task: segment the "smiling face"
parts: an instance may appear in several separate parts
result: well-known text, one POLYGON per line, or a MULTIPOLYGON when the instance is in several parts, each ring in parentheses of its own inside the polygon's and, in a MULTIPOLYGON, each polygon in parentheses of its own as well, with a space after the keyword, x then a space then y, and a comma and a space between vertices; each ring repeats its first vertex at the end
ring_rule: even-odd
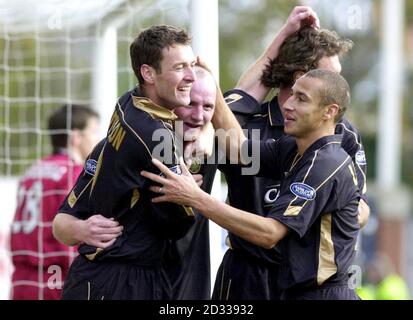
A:
MULTIPOLYGON (((342 69, 340 61, 338 55, 334 55, 330 56, 323 56, 319 61, 317 65, 317 69, 326 70, 340 74, 342 69)), ((296 79, 301 77, 303 74, 302 72, 298 72, 296 75, 296 79)), ((284 109, 281 105, 281 112, 284 118, 285 118, 284 109)))
POLYGON ((283 104, 282 109, 284 117, 284 132, 294 137, 301 138, 319 129, 323 124, 323 116, 325 112, 325 107, 320 106, 319 88, 322 84, 321 80, 303 76, 297 80, 292 89, 292 96, 283 104))
POLYGON ((160 64, 160 70, 152 72, 153 77, 154 93, 155 95, 152 99, 155 103, 169 109, 173 109, 179 106, 184 106, 190 104, 190 93, 192 85, 196 78, 194 70, 196 59, 191 47, 187 45, 176 45, 162 49, 163 57, 160 64))
POLYGON ((178 118, 183 121, 183 128, 184 132, 190 131, 194 134, 198 134, 203 126, 207 123, 211 121, 214 112, 216 97, 216 85, 211 75, 209 74, 203 74, 198 76, 192 87, 190 95, 190 102, 189 106, 178 107, 174 111, 178 118))

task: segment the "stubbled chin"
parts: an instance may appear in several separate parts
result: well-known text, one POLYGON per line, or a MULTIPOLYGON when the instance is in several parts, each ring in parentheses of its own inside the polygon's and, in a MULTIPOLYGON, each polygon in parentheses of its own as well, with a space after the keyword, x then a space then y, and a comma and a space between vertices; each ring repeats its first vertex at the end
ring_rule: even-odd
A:
POLYGON ((292 128, 288 126, 284 126, 284 133, 287 134, 291 134, 293 132, 292 128))

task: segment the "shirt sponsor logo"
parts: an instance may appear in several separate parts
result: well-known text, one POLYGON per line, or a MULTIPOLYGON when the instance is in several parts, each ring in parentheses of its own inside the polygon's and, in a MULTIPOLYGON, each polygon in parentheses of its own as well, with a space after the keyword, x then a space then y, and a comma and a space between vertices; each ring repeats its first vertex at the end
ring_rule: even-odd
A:
MULTIPOLYGON (((180 166, 181 165, 175 165, 177 166, 169 167, 170 171, 171 171, 176 174, 179 175, 183 174, 182 173, 180 166)), ((161 172, 159 175, 162 177, 165 177, 165 175, 161 172)))
POLYGON ((86 161, 84 171, 90 175, 94 176, 96 171, 97 161, 93 159, 90 159, 86 161))
POLYGON ((316 196, 316 193, 315 189, 308 185, 303 183, 292 183, 290 186, 290 190, 293 194, 302 199, 309 200, 314 200, 316 196))
POLYGON ((272 188, 267 191, 264 196, 264 201, 266 204, 270 204, 274 203, 277 199, 279 195, 279 185, 276 185, 275 188, 272 188))
POLYGON ((183 174, 182 173, 180 166, 181 165, 177 165, 173 167, 168 168, 171 169, 169 170, 178 175, 179 175, 183 174))
POLYGON ((356 163, 360 165, 366 165, 366 159, 364 150, 360 150, 356 153, 355 157, 356 163))

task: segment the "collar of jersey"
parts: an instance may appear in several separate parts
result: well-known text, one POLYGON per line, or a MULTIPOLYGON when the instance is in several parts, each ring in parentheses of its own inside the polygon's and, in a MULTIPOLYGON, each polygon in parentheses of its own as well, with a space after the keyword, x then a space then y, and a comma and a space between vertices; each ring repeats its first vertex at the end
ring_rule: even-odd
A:
POLYGON ((335 135, 330 135, 322 137, 314 142, 305 152, 306 153, 310 153, 318 149, 320 149, 329 144, 335 143, 337 144, 341 144, 342 136, 337 134, 333 134, 335 135))
POLYGON ((153 118, 160 119, 165 121, 169 120, 173 120, 172 121, 177 119, 177 117, 173 111, 160 106, 154 103, 149 99, 144 97, 139 97, 132 95, 133 101, 134 106, 139 109, 150 114, 153 118))

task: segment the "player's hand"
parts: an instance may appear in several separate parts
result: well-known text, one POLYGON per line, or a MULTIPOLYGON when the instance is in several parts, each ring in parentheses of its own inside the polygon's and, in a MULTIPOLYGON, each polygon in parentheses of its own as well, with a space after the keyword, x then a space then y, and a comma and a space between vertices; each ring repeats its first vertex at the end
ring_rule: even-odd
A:
POLYGON ((182 174, 178 175, 169 170, 169 168, 164 165, 157 159, 152 159, 153 164, 163 173, 164 177, 142 170, 141 175, 161 185, 161 187, 157 186, 151 186, 150 190, 156 193, 162 194, 161 196, 153 198, 152 202, 156 203, 161 202, 173 202, 178 204, 191 206, 192 202, 197 200, 197 195, 203 192, 200 188, 187 168, 182 158, 181 157, 180 163, 182 174))
POLYGON ((306 6, 296 6, 292 11, 283 27, 283 31, 287 37, 288 36, 296 32, 302 28, 306 26, 310 26, 316 29, 320 29, 320 23, 317 14, 310 7, 306 6))
POLYGON ((115 242, 117 237, 121 235, 123 230, 123 226, 119 224, 119 222, 113 220, 113 218, 109 219, 101 215, 93 215, 86 220, 82 221, 80 230, 80 236, 83 242, 89 245, 104 249, 110 246, 115 242))
POLYGON ((208 71, 212 74, 211 70, 210 69, 204 60, 199 56, 197 56, 197 60, 196 65, 201 67, 207 70, 208 71))
POLYGON ((195 181, 200 188, 203 182, 203 176, 200 174, 192 174, 192 176, 195 181))
POLYGON ((194 137, 186 135, 191 133, 189 129, 185 134, 185 141, 191 141, 186 146, 184 152, 184 157, 186 164, 192 158, 202 158, 211 156, 213 151, 215 135, 215 131, 211 122, 208 122, 203 126, 201 131, 194 137))

